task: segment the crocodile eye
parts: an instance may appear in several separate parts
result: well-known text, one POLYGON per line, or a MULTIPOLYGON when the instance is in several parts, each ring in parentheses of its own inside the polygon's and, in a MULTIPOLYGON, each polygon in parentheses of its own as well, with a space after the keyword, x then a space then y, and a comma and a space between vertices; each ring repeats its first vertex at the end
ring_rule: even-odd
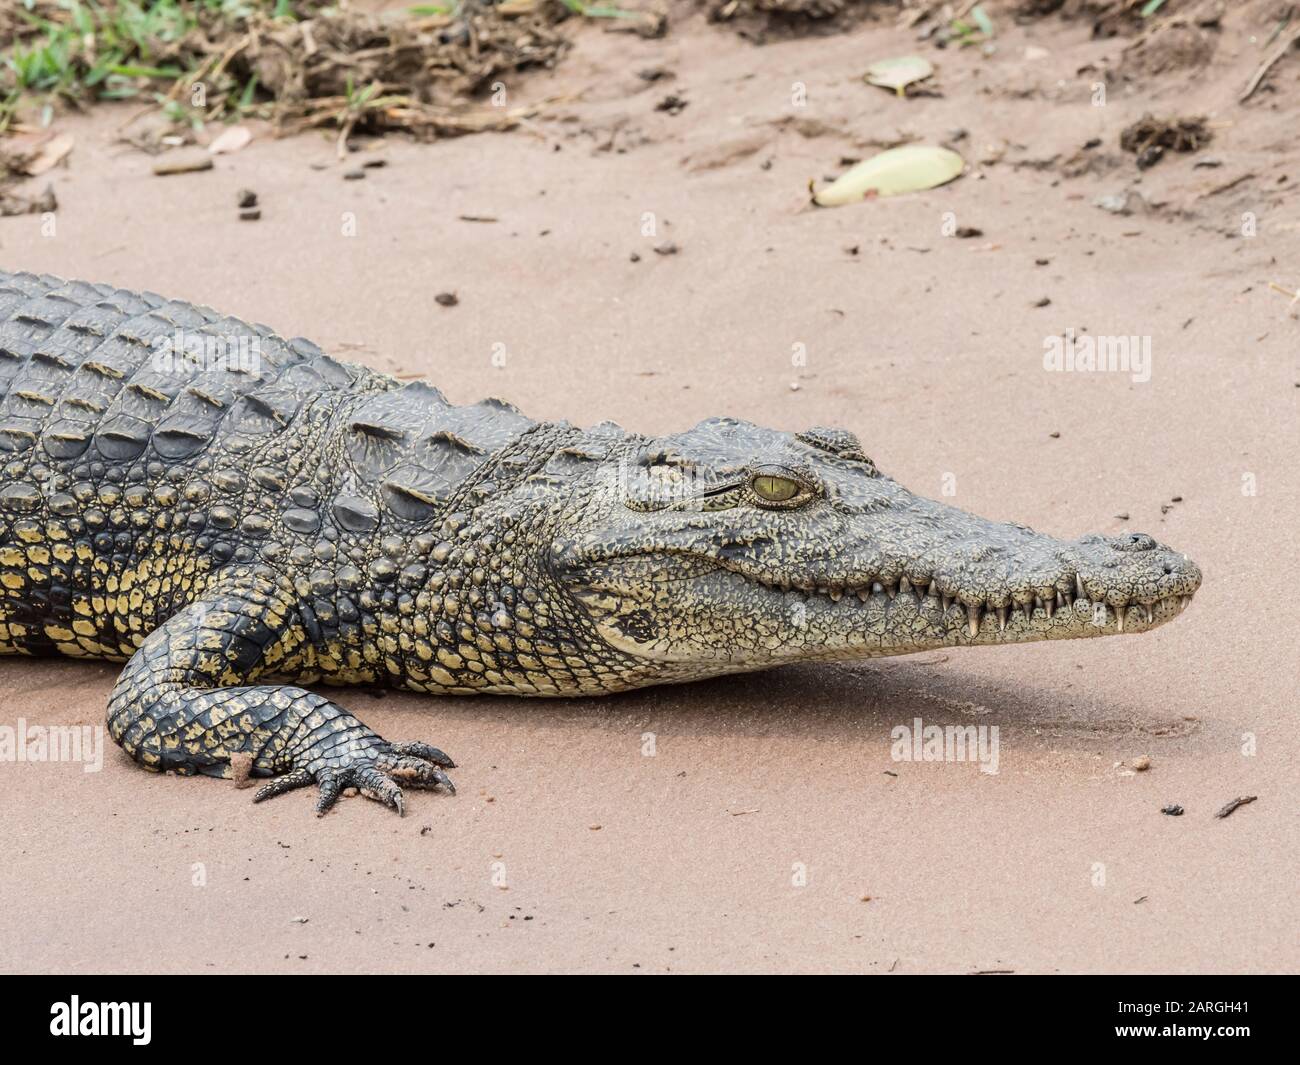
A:
POLYGON ((751 488, 760 499, 771 502, 787 502, 792 499, 802 491, 802 486, 797 482, 789 478, 770 474, 758 474, 751 479, 751 488))

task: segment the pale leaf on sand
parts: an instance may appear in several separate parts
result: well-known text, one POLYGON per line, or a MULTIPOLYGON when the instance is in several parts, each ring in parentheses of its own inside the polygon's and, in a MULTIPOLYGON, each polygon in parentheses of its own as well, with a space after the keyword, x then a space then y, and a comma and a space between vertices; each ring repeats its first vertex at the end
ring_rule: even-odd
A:
POLYGON ((249 129, 243 126, 233 126, 228 128, 215 138, 208 147, 208 151, 212 154, 232 153, 241 150, 251 141, 252 135, 249 129))
POLYGON ((889 196, 936 187, 955 179, 964 169, 964 159, 954 151, 936 146, 908 145, 884 151, 856 165, 826 188, 814 193, 813 202, 820 206, 836 206, 858 202, 869 196, 889 196))
POLYGON ((67 134, 58 134, 43 143, 38 153, 25 167, 26 173, 31 176, 39 176, 60 163, 71 151, 74 145, 74 140, 72 136, 67 134))
POLYGON ((934 66, 926 59, 919 56, 904 56, 876 61, 865 72, 864 78, 869 84, 895 90, 899 96, 905 96, 907 86, 926 79, 934 73, 934 66))

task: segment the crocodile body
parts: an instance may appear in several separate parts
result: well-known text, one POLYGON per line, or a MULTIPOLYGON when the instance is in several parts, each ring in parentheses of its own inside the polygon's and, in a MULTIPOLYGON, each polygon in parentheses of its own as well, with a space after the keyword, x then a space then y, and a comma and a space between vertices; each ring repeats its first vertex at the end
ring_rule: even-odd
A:
POLYGON ((424 692, 580 696, 767 667, 787 661, 845 659, 957 646, 1145 631, 1179 614, 1201 582, 1196 565, 1141 534, 1060 541, 1017 525, 993 523, 911 494, 878 471, 849 431, 819 428, 792 435, 718 417, 677 435, 651 439, 606 423, 590 428, 532 420, 499 399, 456 407, 435 389, 336 361, 311 344, 186 303, 46 276, 0 273, 0 653, 106 658, 127 663, 109 702, 108 731, 145 768, 276 777, 259 799, 316 782, 322 813, 348 785, 401 810, 400 784, 451 789, 448 756, 424 743, 388 743, 311 685, 388 685, 424 692))

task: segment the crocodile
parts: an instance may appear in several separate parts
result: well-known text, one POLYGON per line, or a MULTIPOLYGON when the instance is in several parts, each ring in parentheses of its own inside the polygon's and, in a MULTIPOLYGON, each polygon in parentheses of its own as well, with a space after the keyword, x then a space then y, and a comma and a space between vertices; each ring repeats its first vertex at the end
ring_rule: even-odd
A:
POLYGON ((820 426, 791 434, 720 416, 677 434, 649 438, 606 421, 589 428, 530 418, 500 399, 455 406, 436 388, 337 360, 310 342, 156 294, 26 273, 0 273, 0 653, 86 657, 126 663, 108 698, 108 733, 143 768, 266 781, 255 801, 315 784, 319 814, 351 788, 402 813, 404 786, 454 792, 451 757, 425 742, 388 742, 319 688, 360 684, 442 694, 587 696, 803 662, 898 655, 930 649, 1147 632, 1182 613, 1201 583, 1197 565, 1143 533, 1059 540, 1017 524, 990 521, 911 493, 879 470, 851 431, 820 426))

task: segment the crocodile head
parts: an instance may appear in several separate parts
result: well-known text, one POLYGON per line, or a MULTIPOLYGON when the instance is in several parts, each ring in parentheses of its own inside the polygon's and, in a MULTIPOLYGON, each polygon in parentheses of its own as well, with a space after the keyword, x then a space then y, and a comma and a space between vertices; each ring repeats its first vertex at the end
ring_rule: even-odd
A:
POLYGON ((602 639, 643 665, 646 676, 679 679, 761 668, 787 662, 895 655, 942 647, 986 645, 1145 632, 1181 614, 1200 584, 1200 569, 1186 557, 1139 533, 1060 540, 1019 525, 989 521, 911 493, 876 469, 851 432, 823 427, 792 435, 729 419, 713 419, 683 434, 639 443, 596 492, 584 493, 551 554, 551 571, 589 614, 602 639))

